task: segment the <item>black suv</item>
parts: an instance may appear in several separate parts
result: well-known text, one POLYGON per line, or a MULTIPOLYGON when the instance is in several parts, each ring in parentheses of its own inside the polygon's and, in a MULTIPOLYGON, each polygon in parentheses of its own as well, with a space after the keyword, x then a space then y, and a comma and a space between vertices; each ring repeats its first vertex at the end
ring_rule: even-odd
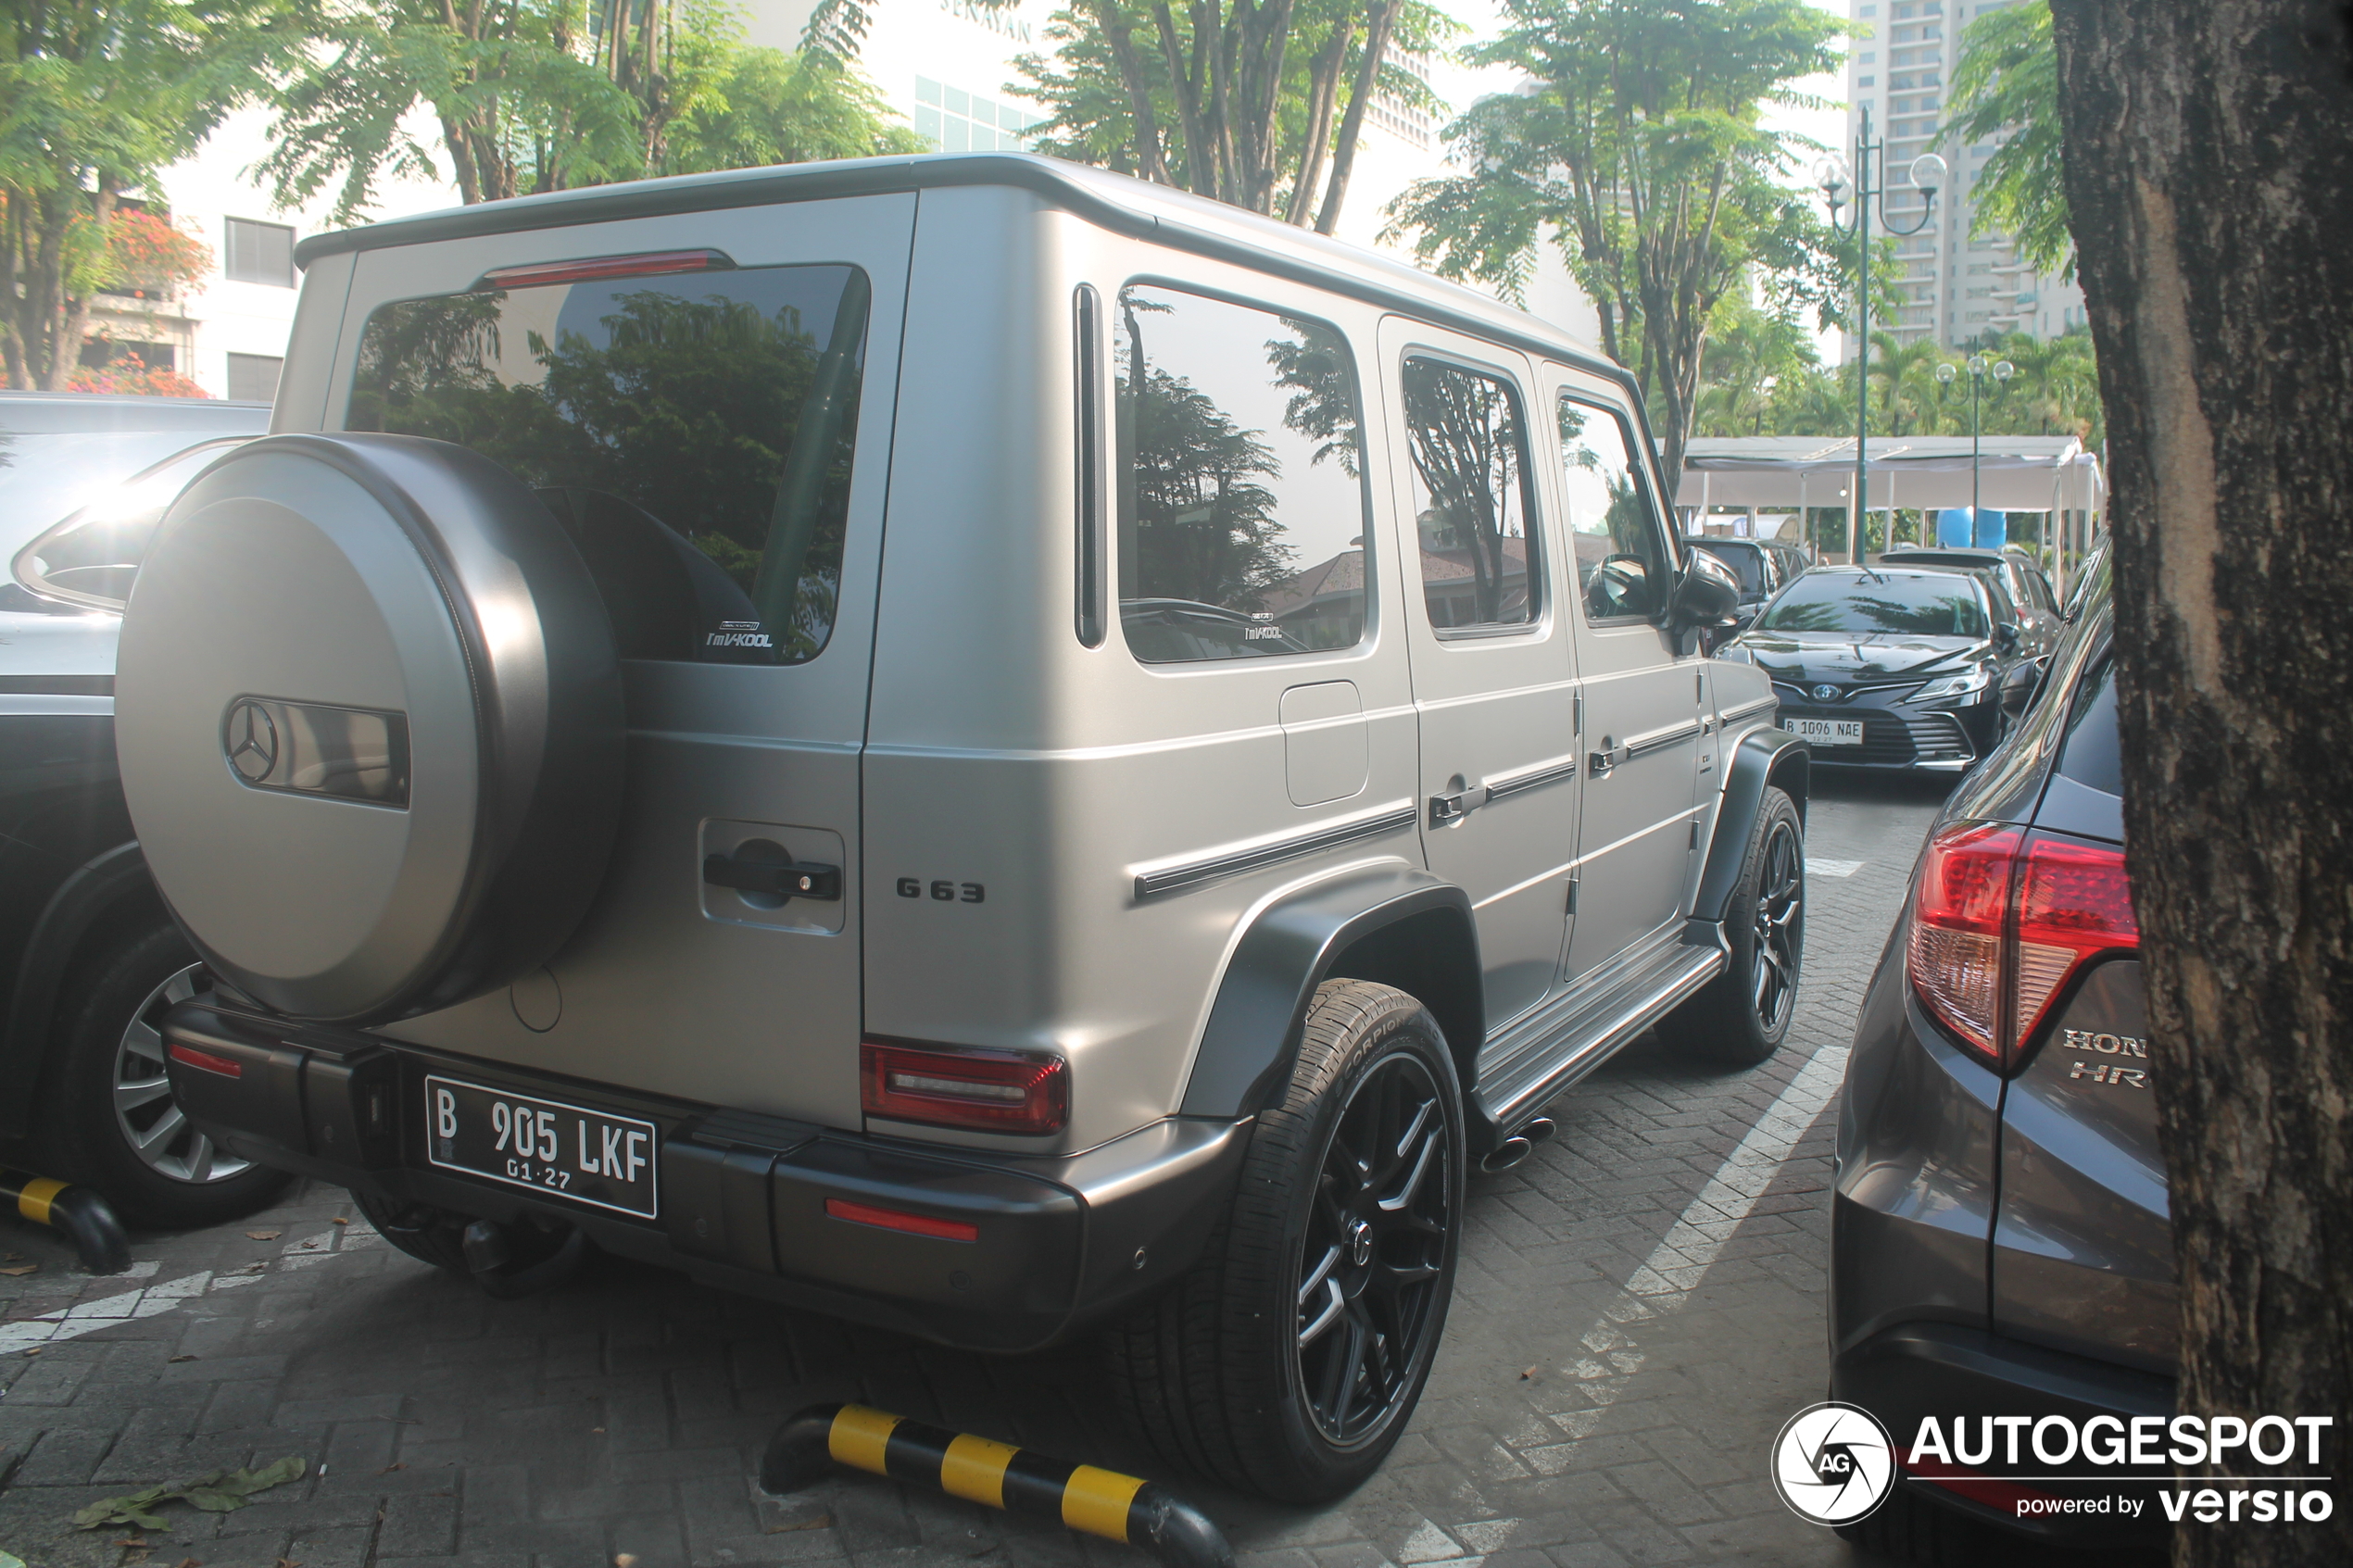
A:
POLYGON ((2123 859, 2120 768, 2107 574, 2096 575, 2044 691, 2007 740, 1953 795, 1927 839, 1906 902, 1861 1008, 1838 1125, 1831 1302, 1833 1397, 1874 1412, 1898 1441, 1899 1483, 1887 1503, 1848 1533, 1861 1544, 1935 1561, 1986 1561, 1981 1523, 2109 1546, 2164 1519, 2150 1502, 2136 1524, 2110 1512, 2070 1512, 2051 1500, 2144 1493, 2164 1467, 2103 1463, 2089 1447, 2099 1434, 2173 1413, 2177 1296, 2164 1167, 2158 1145, 2136 927, 2123 859), (2086 1460, 2051 1466, 1987 1447, 1985 1418, 2057 1416, 2085 1433, 2086 1460), (1912 1449, 1928 1416, 1939 1418, 1948 1453, 1912 1449))

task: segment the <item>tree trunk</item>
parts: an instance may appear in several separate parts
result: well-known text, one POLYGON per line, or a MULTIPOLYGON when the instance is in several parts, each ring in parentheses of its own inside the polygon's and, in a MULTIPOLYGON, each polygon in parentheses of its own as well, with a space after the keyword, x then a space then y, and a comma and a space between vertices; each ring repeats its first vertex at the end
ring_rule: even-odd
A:
MULTIPOLYGON (((80 363, 81 350, 87 332, 95 289, 92 286, 64 300, 53 349, 46 389, 53 392, 65 392, 80 363)), ((117 193, 112 178, 101 174, 94 195, 94 219, 102 241, 116 211, 117 193)))
MULTIPOLYGON (((2353 14, 2338 0, 2052 0, 2068 191, 2108 416, 2128 853, 2147 966, 2153 1064, 2182 1286, 2182 1411, 2338 1418, 2319 1465, 2283 1472, 2236 1450, 2204 1474, 2335 1474, 2353 1400, 2353 807, 2345 764, 2353 741, 2353 224, 2347 219, 2353 131, 2353 14)), ((2176 1564, 2340 1564, 2353 1560, 2353 1500, 2340 1493, 2328 1523, 2185 1524, 2175 1534, 2176 1564)))
POLYGON ((1378 74, 1401 0, 1374 0, 1357 75, 1333 154, 1330 180, 1315 224, 1315 232, 1328 236, 1335 232, 1352 174, 1354 157, 1366 113, 1378 86, 1378 74))

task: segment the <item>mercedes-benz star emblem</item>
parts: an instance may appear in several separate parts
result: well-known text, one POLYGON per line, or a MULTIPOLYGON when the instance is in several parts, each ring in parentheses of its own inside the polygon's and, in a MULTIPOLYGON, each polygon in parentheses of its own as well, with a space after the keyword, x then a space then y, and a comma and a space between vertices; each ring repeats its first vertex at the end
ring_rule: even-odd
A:
POLYGON ((247 783, 257 784, 270 775, 277 762, 279 741, 273 719, 259 703, 247 698, 235 704, 230 710, 224 729, 224 751, 233 769, 247 783))
POLYGON ((1840 688, 1833 684, 1825 684, 1814 685, 1811 694, 1817 700, 1827 702, 1835 700, 1839 696, 1840 688))

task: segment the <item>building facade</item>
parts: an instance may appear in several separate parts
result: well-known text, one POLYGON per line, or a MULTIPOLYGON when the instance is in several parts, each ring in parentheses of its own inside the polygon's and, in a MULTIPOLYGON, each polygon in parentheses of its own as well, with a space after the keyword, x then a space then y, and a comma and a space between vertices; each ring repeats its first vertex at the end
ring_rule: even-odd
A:
POLYGON ((1962 28, 1974 19, 2023 0, 1848 0, 1856 32, 1848 57, 1848 153, 1867 110, 1874 137, 1885 138, 1889 216, 1900 226, 1916 220, 1922 198, 1909 187, 1906 169, 1919 155, 1935 150, 1952 168, 1938 199, 1936 220, 1920 234, 1897 241, 1903 308, 1885 329, 1905 344, 1929 338, 1947 348, 1962 349, 1989 335, 2025 332, 2045 341, 2084 322, 2083 295, 2075 284, 2037 275, 2000 233, 1973 234, 1975 182, 2001 137, 1964 146, 1938 140, 1949 110, 1949 87, 1962 28))

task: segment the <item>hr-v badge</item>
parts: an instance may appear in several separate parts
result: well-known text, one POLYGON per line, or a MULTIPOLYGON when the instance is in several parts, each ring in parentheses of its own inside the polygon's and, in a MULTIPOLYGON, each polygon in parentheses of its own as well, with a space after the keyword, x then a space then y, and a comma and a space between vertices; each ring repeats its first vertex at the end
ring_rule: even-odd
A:
POLYGON ((1894 1474, 1894 1445, 1883 1425, 1868 1411, 1852 1405, 1828 1401, 1806 1408, 1789 1419, 1775 1440, 1771 1455, 1773 1482, 1783 1501, 1801 1517, 1822 1525, 1842 1525, 1860 1520, 1874 1511, 1891 1490, 1894 1474))

